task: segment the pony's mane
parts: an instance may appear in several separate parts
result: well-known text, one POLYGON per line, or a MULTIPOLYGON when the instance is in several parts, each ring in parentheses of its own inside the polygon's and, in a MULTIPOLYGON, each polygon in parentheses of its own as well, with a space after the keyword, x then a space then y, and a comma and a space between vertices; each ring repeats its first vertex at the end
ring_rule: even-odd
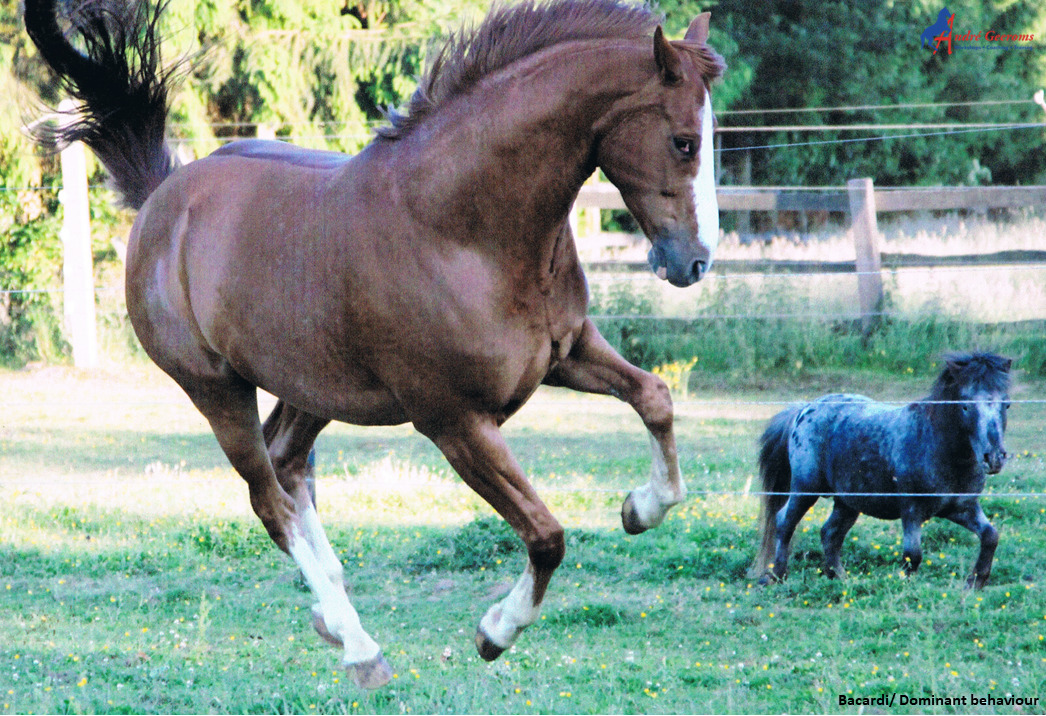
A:
MULTIPOLYGON (((485 77, 544 49, 570 41, 609 39, 639 39, 651 36, 662 16, 647 4, 629 4, 620 0, 526 0, 510 6, 497 2, 479 26, 473 29, 463 28, 449 37, 421 77, 404 113, 391 111, 388 116, 390 124, 377 130, 377 136, 387 139, 397 139, 405 135, 448 101, 467 92, 485 77)), ((724 67, 722 59, 707 46, 688 43, 684 45, 697 58, 704 74, 711 78, 721 76, 724 67)))
POLYGON ((968 385, 975 390, 981 390, 994 393, 1006 393, 1010 385, 1010 360, 989 352, 958 352, 945 355, 945 366, 932 387, 928 400, 955 400, 956 389, 968 385))

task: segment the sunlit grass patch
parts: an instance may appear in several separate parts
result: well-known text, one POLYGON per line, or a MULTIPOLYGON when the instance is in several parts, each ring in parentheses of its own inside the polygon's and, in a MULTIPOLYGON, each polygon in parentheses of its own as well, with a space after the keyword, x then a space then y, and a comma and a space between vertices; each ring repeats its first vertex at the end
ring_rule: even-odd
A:
MULTIPOLYGON (((962 528, 936 519, 923 532, 927 561, 914 578, 900 576, 900 524, 862 517, 843 548, 846 581, 829 581, 822 576, 819 530, 832 505, 823 499, 797 529, 791 574, 783 583, 761 588, 745 575, 758 541, 755 440, 775 406, 738 403, 792 399, 797 386, 735 393, 706 392, 679 406, 678 443, 690 495, 658 529, 630 537, 620 529, 620 503, 650 472, 649 443, 638 417, 619 402, 545 390, 505 428, 508 441, 566 532, 567 553, 550 586, 541 617, 499 661, 487 665, 475 653, 472 638, 478 618, 519 578, 526 552, 492 511, 449 470, 439 451, 407 429, 332 427, 318 443, 318 507, 364 625, 382 645, 397 677, 380 693, 358 692, 338 665, 339 655, 312 632, 309 595, 292 562, 271 543, 250 508, 247 491, 188 407, 151 406, 149 384, 87 378, 33 386, 36 405, 11 408, 0 442, 7 446, 0 472, 5 494, 0 536, 0 714, 20 712, 591 713, 799 712, 838 710, 838 694, 879 690, 1034 694, 1044 691, 1046 624, 1042 583, 1046 505, 1034 498, 985 496, 984 507, 1002 533, 991 584, 977 593, 963 589, 977 541, 962 528), (139 410, 47 409, 82 381, 88 396, 141 403, 139 410), (42 455, 16 446, 24 437, 51 451, 42 455), (78 442, 75 433, 88 423, 91 431, 78 442)), ((1006 444, 1015 457, 988 486, 990 493, 1043 492, 1042 407, 1015 405, 1006 444)), ((911 390, 908 380, 865 376, 858 379, 894 398, 911 390)))

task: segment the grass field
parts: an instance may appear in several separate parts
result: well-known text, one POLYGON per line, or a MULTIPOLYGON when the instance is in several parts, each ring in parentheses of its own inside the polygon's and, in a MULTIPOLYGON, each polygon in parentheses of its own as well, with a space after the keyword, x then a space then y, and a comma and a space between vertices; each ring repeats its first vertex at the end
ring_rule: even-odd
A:
MULTIPOLYGON (((859 706, 840 706, 839 696, 894 696, 896 705, 864 710, 895 713, 1042 713, 1046 692, 1046 497, 1046 405, 1015 403, 1006 445, 1015 457, 990 484, 983 504, 1001 534, 991 585, 977 593, 962 588, 976 552, 976 538, 948 522, 929 522, 924 532, 925 564, 912 580, 899 576, 900 525, 861 518, 843 554, 849 580, 833 583, 819 576, 819 527, 829 508, 820 504, 799 528, 792 574, 785 583, 761 589, 745 576, 756 546, 755 456, 755 439, 778 403, 845 388, 888 400, 918 397, 929 385, 925 378, 833 373, 755 391, 698 391, 678 405, 678 437, 691 497, 656 531, 630 538, 619 527, 617 513, 625 490, 646 481, 650 450, 639 420, 616 401, 544 390, 505 428, 511 446, 568 532, 568 555, 552 583, 542 617, 500 661, 486 665, 475 654, 471 638, 481 614, 511 585, 523 566, 523 555, 499 520, 455 478, 434 448, 407 428, 332 427, 319 439, 319 511, 347 568, 353 602, 397 673, 391 685, 378 692, 360 692, 337 667, 337 655, 311 631, 308 595, 288 558, 274 548, 250 511, 245 488, 226 463, 204 423, 173 383, 151 368, 135 364, 87 375, 63 367, 0 374, 0 713, 277 712, 330 713, 623 713, 858 712, 859 706), (963 697, 1038 698, 1038 706, 900 705, 902 697, 963 697)), ((1043 385, 1018 377, 1014 400, 1043 397, 1043 385)))

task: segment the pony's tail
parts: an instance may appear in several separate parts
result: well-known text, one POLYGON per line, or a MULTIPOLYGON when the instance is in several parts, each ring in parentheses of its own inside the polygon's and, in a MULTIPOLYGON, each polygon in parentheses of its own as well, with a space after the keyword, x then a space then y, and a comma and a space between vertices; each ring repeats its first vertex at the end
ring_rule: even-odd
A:
POLYGON ((763 493, 760 500, 760 512, 758 520, 761 531, 760 550, 750 570, 750 576, 761 577, 768 571, 775 550, 776 534, 776 516, 787 500, 787 493, 790 489, 791 473, 788 451, 788 443, 792 427, 801 405, 780 412, 772 418, 760 440, 759 466, 763 493))
POLYGON ((119 0, 82 0, 73 3, 54 0, 25 0, 25 25, 30 37, 67 92, 81 104, 72 121, 57 127, 38 124, 34 132, 36 140, 60 146, 82 140, 98 157, 110 175, 123 204, 134 209, 139 209, 151 193, 177 166, 165 140, 169 85, 173 70, 162 70, 159 49, 158 23, 166 3, 126 2, 119 0), (68 24, 67 34, 60 28, 68 24))

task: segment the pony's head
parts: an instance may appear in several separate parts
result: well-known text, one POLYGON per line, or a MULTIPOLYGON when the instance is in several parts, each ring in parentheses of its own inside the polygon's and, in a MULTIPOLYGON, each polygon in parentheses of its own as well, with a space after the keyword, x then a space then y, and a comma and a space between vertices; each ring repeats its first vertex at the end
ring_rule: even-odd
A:
POLYGON ((669 42, 659 26, 654 33, 652 51, 656 71, 644 87, 618 104, 605 119, 597 149, 597 164, 620 191, 626 204, 653 245, 648 257, 652 271, 676 286, 689 286, 702 278, 710 267, 718 241, 719 221, 713 170, 713 119, 710 92, 711 83, 724 72, 723 59, 707 46, 710 13, 703 13, 692 22, 683 41, 669 42))
POLYGON ((941 423, 947 425, 960 436, 968 438, 974 459, 982 463, 989 474, 996 474, 1001 471, 1007 457, 1003 441, 1007 420, 1006 414, 1009 404, 1010 369, 1013 361, 991 353, 953 353, 945 356, 945 366, 938 378, 931 393, 930 401, 941 401, 933 407, 936 414, 945 418, 941 423))

